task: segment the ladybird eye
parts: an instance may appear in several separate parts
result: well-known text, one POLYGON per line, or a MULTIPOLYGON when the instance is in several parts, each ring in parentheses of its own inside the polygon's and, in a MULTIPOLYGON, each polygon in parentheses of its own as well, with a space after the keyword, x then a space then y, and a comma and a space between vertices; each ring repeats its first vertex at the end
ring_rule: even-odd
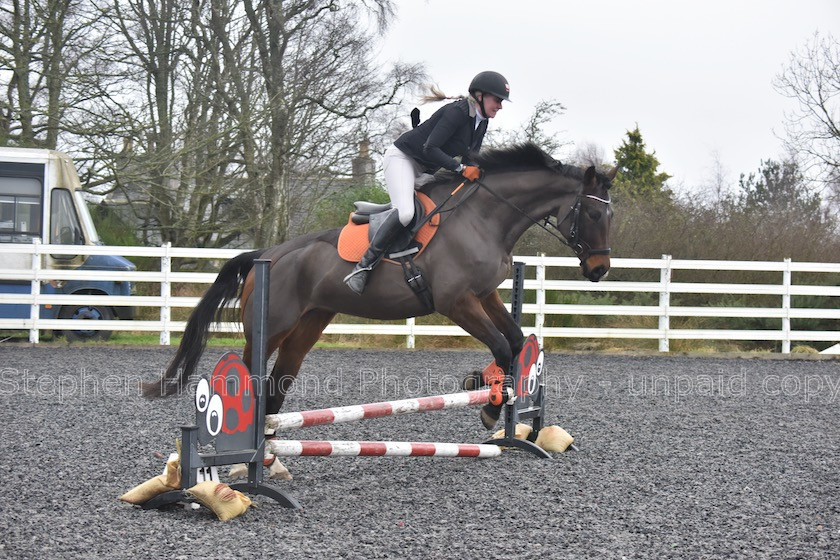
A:
POLYGON ((195 398, 195 405, 197 410, 202 413, 206 411, 207 409, 210 398, 210 389, 208 381, 203 378, 197 384, 195 398))
POLYGON ((212 436, 218 435, 221 430, 223 422, 223 404, 220 395, 214 394, 210 399, 207 409, 206 420, 206 425, 208 433, 212 436))
POLYGON ((542 373, 544 364, 544 353, 541 349, 540 351, 536 362, 536 372, 538 376, 542 373))

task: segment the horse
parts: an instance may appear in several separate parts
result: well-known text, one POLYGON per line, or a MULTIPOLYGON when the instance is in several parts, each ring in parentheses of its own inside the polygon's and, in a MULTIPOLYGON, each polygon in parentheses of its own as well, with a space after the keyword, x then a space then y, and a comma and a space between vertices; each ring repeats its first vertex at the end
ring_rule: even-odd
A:
MULTIPOLYGON (((304 235, 267 249, 243 253, 224 264, 216 279, 192 312, 178 350, 160 380, 144 384, 143 391, 147 397, 177 394, 193 374, 206 344, 209 327, 238 292, 245 337, 243 360, 250 367, 252 341, 252 293, 254 285, 253 263, 257 259, 270 259, 269 301, 266 358, 279 351, 266 388, 266 413, 277 413, 306 356, 337 313, 377 320, 398 320, 438 312, 452 321, 486 346, 504 375, 510 373, 511 362, 524 345, 523 331, 505 307, 496 288, 510 275, 513 248, 518 239, 535 223, 561 233, 554 236, 571 248, 579 259, 583 276, 596 283, 608 273, 610 265, 609 234, 612 213, 609 192, 616 168, 603 175, 594 166, 584 169, 556 162, 535 145, 528 143, 505 148, 486 150, 474 157, 484 176, 467 188, 462 177, 451 172, 438 172, 435 181, 421 188, 438 206, 441 218, 437 233, 416 261, 432 292, 432 305, 418 297, 405 281, 401 267, 382 263, 373 271, 363 295, 352 292, 342 281, 355 265, 340 258, 336 247, 341 228, 304 235)), ((487 405, 481 416, 486 427, 493 428, 502 406, 487 405)))

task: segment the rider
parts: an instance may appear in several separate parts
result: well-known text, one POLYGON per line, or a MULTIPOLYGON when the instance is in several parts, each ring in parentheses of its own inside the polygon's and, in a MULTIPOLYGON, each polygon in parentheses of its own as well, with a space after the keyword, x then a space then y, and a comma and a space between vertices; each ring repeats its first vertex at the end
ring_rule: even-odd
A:
MULTIPOLYGON (((428 120, 402 135, 386 150, 383 161, 385 181, 392 208, 371 241, 369 248, 352 272, 343 281, 357 294, 362 294, 367 280, 368 274, 379 261, 393 240, 414 218, 414 192, 416 180, 441 168, 461 173, 467 180, 474 181, 480 177, 480 168, 469 164, 468 154, 480 149, 487 127, 487 119, 493 118, 502 107, 502 101, 509 101, 509 85, 503 75, 492 71, 485 71, 476 75, 470 83, 468 98, 460 97, 436 111, 428 120), (454 159, 460 155, 461 161, 454 159)), ((433 95, 425 100, 440 101, 449 98, 433 88, 433 95)))

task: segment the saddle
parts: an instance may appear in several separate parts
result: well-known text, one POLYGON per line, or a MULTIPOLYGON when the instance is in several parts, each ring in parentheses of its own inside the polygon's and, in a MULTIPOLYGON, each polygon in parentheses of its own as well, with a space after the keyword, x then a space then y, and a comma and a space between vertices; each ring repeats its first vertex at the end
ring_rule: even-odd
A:
MULTIPOLYGON (((382 214, 391 209, 391 204, 377 204, 361 201, 354 203, 355 211, 350 214, 348 222, 341 230, 338 241, 338 252, 340 257, 349 262, 358 262, 363 256, 382 221, 382 214)), ((398 236, 388 251, 384 260, 396 264, 399 254, 409 253, 415 257, 423 251, 438 230, 440 215, 436 214, 424 224, 412 238, 411 233, 416 225, 426 218, 427 214, 434 210, 435 204, 428 196, 420 192, 415 192, 415 216, 407 228, 398 236)))

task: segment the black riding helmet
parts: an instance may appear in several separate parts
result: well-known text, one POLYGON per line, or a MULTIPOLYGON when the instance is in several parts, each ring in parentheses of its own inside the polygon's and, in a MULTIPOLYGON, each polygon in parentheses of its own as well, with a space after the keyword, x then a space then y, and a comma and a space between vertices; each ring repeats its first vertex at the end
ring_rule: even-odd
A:
POLYGON ((509 101, 509 94, 510 90, 508 82, 506 78, 497 72, 491 71, 484 71, 476 75, 471 82, 469 88, 469 93, 474 95, 475 90, 491 94, 505 101, 509 101))

